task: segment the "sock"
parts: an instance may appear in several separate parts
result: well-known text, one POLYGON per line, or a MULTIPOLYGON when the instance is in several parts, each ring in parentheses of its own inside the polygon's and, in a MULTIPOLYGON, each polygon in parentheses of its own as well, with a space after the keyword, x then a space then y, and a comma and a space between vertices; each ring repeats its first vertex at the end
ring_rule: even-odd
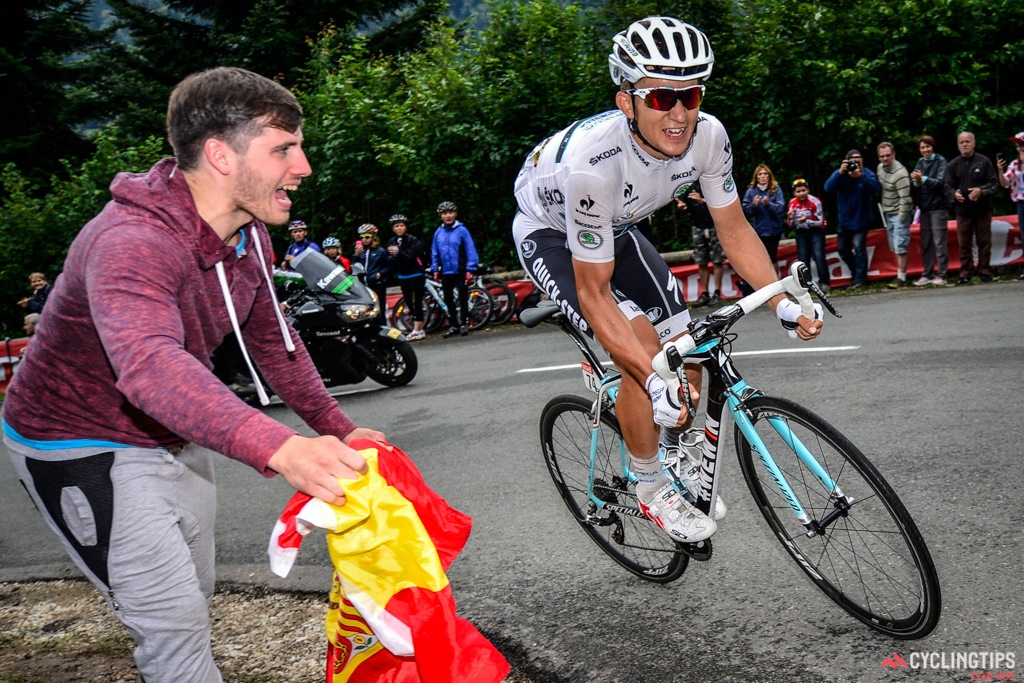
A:
POLYGON ((904 272, 898 272, 898 278, 901 280, 905 281, 906 279, 906 273, 904 272))
POLYGON ((648 501, 668 480, 666 476, 662 470, 660 452, 649 458, 641 458, 630 454, 630 468, 637 477, 636 490, 638 498, 648 501))

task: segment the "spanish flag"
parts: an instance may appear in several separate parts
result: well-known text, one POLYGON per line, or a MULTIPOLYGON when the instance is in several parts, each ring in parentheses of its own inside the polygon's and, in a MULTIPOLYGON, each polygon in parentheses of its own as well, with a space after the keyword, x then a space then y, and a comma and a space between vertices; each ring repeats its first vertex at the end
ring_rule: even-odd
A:
POLYGON ((340 508, 296 492, 275 527, 269 547, 271 570, 285 577, 294 562, 302 538, 315 527, 326 528, 328 547, 334 570, 326 627, 328 636, 327 683, 496 683, 503 680, 511 669, 505 659, 469 621, 456 616, 455 604, 445 571, 468 540, 472 519, 453 508, 427 486, 413 462, 397 447, 367 440, 355 440, 350 444, 367 459, 368 473, 356 480, 340 480, 348 502, 340 508))

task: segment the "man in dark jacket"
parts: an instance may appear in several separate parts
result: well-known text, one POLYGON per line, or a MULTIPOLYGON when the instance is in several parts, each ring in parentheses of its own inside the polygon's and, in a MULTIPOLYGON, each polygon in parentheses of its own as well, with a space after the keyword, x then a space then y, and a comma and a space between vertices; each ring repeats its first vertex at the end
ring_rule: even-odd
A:
POLYGON ((21 483, 74 562, 98 589, 136 640, 134 655, 140 677, 149 683, 216 683, 222 680, 212 656, 209 605, 214 589, 216 492, 212 451, 240 460, 267 478, 279 472, 291 486, 332 504, 345 504, 339 478, 356 479, 366 460, 346 444, 357 437, 384 438, 379 431, 356 427, 327 392, 299 337, 281 315, 271 279, 271 241, 266 225, 288 222, 292 194, 312 171, 302 150, 302 110, 293 95, 273 81, 239 68, 216 68, 187 77, 171 94, 166 123, 175 158, 165 158, 144 174, 119 173, 111 187, 113 199, 75 238, 24 363, 11 383, 3 407, 4 441, 21 483), (212 372, 211 354, 232 330, 276 392, 320 437, 309 438, 238 399, 212 372))
POLYGON ((944 179, 944 187, 947 198, 952 202, 956 216, 960 263, 959 283, 965 285, 969 282, 976 270, 982 282, 992 281, 991 262, 991 228, 992 214, 991 197, 999 185, 996 168, 989 158, 975 151, 975 137, 973 133, 965 131, 958 134, 957 144, 961 155, 948 163, 944 179), (973 247, 976 242, 978 251, 978 263, 974 264, 973 247))

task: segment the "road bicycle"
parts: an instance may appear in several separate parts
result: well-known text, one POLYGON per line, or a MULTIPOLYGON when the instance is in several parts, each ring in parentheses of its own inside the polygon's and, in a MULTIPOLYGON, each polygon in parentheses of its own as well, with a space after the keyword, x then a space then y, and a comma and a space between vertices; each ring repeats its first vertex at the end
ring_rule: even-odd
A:
MULTIPOLYGON (((428 272, 425 283, 424 308, 424 332, 431 333, 439 330, 448 319, 448 308, 444 300, 441 284, 433 280, 428 272)), ((486 289, 471 284, 469 288, 469 318, 466 325, 470 331, 484 326, 490 321, 494 306, 494 301, 486 289)), ((393 307, 390 318, 391 324, 406 334, 413 330, 412 314, 404 298, 400 298, 393 307)), ((458 300, 458 290, 456 290, 456 303, 458 300)))
MULTIPOLYGON (((830 599, 872 629, 899 639, 923 638, 935 628, 942 610, 939 580, 927 546, 912 518, 890 485, 854 444, 823 418, 793 401, 768 395, 745 382, 731 359, 731 344, 737 335, 728 331, 738 320, 776 295, 787 292, 796 298, 806 316, 814 318, 810 289, 835 316, 835 308, 811 280, 808 268, 798 261, 789 276, 690 323, 689 334, 665 345, 652 363, 657 373, 677 383, 683 376, 683 361, 700 363, 707 377, 699 491, 689 492, 698 508, 708 515, 720 484, 719 450, 723 413, 732 420, 734 445, 746 484, 769 527, 798 566, 830 599)), ((711 540, 690 544, 676 542, 640 512, 634 489, 635 481, 614 409, 621 377, 615 369, 606 369, 584 335, 549 301, 519 314, 529 328, 546 320, 560 327, 580 347, 584 380, 597 398, 563 395, 550 400, 541 413, 540 436, 547 469, 571 514, 603 551, 637 577, 659 583, 673 582, 684 573, 690 560, 707 561, 712 555, 711 540)), ((682 492, 686 489, 679 477, 688 460, 663 461, 664 470, 682 492)), ((688 389, 680 399, 692 410, 688 389)))
POLYGON ((486 276, 493 273, 493 268, 486 264, 479 264, 474 281, 474 285, 487 291, 493 299, 493 306, 489 324, 497 325, 507 323, 513 316, 516 310, 517 298, 513 289, 503 280, 486 276))

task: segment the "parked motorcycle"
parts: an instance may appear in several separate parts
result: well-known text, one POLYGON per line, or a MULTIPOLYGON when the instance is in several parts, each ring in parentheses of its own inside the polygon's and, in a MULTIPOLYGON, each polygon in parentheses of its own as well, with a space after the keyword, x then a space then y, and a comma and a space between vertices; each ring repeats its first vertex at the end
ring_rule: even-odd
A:
MULTIPOLYGON (((308 274, 297 278, 292 274, 282 273, 275 278, 284 294, 285 313, 304 344, 325 385, 330 387, 360 383, 368 378, 388 387, 405 386, 415 377, 418 367, 415 351, 398 329, 377 324, 375 320, 381 305, 376 296, 358 277, 361 266, 356 263, 353 274, 339 273, 327 283, 324 277, 313 277, 308 274)), ((232 336, 225 340, 214 356, 215 372, 238 396, 251 403, 258 404, 255 387, 236 340, 232 336)), ((329 264, 329 260, 321 254, 311 252, 329 264)))

